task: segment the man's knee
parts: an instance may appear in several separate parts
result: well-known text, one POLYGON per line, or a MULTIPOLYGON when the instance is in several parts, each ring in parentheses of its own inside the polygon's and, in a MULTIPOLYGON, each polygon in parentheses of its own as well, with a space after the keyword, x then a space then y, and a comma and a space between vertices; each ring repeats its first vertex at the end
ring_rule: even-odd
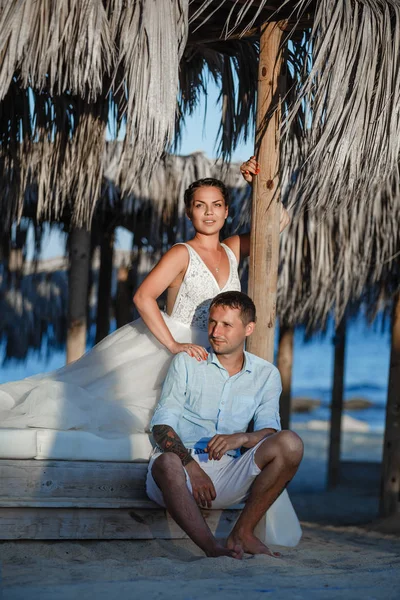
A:
POLYGON ((303 456, 304 448, 303 441, 295 432, 287 430, 283 430, 276 434, 276 441, 278 445, 279 449, 279 454, 284 458, 286 462, 296 466, 301 462, 303 456))
POLYGON ((181 472, 183 473, 183 469, 181 461, 177 455, 172 453, 164 453, 155 459, 151 470, 153 477, 157 484, 164 479, 176 478, 177 474, 181 472))

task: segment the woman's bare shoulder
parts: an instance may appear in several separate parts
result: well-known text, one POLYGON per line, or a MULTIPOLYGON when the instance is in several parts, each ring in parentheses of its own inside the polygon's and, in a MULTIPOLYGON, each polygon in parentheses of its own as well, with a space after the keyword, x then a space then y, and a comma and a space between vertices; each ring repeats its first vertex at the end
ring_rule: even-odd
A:
POLYGON ((231 249, 235 255, 238 262, 239 262, 240 256, 240 236, 238 235, 234 235, 227 238, 222 242, 231 249))
POLYGON ((163 267, 168 266, 180 267, 180 269, 186 268, 188 263, 189 257, 188 250, 184 244, 176 244, 169 249, 163 256, 160 260, 158 264, 163 267))

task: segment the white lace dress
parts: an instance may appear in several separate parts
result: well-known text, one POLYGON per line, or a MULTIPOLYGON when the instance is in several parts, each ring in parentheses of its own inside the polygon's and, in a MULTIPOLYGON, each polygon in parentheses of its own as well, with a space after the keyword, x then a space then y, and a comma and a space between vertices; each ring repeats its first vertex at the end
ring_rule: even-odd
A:
MULTIPOLYGON (((58 370, 0 386, 0 427, 13 428, 34 427, 61 430, 79 429, 100 434, 107 432, 118 434, 142 433, 146 431, 159 398, 162 384, 171 361, 172 356, 149 331, 142 320, 138 319, 112 333, 77 361, 58 370)), ((212 298, 221 291, 240 290, 236 258, 230 248, 223 244, 229 260, 230 270, 226 284, 220 289, 215 278, 197 253, 190 245, 184 244, 189 251, 189 263, 170 316, 163 314, 166 323, 176 341, 195 343, 208 346, 207 335, 208 310, 212 298)))

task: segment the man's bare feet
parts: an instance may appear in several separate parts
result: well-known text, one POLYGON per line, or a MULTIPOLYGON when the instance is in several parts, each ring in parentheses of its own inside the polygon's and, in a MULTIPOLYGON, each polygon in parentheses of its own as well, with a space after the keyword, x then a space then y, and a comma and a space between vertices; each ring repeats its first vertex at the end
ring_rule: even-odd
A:
POLYGON ((226 546, 231 549, 238 546, 242 548, 245 553, 254 554, 252 555, 260 554, 264 554, 269 555, 275 557, 279 557, 282 555, 278 552, 273 552, 254 535, 253 533, 237 532, 232 531, 230 535, 227 540, 226 546))
POLYGON ((216 544, 213 548, 205 552, 208 557, 213 557, 228 556, 238 560, 242 560, 244 553, 242 547, 238 544, 232 544, 229 548, 220 544, 216 544))

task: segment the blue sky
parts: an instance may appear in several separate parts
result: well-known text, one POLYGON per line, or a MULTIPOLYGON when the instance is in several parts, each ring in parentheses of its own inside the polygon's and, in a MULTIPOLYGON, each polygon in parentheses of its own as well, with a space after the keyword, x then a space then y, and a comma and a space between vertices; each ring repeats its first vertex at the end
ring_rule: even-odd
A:
MULTIPOLYGON (((202 101, 192 116, 186 119, 186 126, 182 138, 181 146, 179 150, 179 154, 189 154, 196 151, 203 151, 209 158, 216 158, 216 145, 215 147, 216 135, 219 127, 220 113, 220 109, 217 105, 218 95, 218 90, 214 83, 210 80, 208 84, 207 112, 204 118, 205 102, 202 101)), ((53 231, 51 234, 47 234, 43 242, 42 257, 44 259, 59 256, 64 254, 65 242, 65 234, 60 232, 53 231)), ((240 144, 231 159, 236 162, 242 162, 253 154, 253 139, 249 142, 240 144)), ((116 232, 116 248, 125 249, 129 249, 131 245, 132 234, 119 227, 116 232)), ((28 258, 32 255, 33 249, 33 238, 30 234, 28 237, 28 258)))

